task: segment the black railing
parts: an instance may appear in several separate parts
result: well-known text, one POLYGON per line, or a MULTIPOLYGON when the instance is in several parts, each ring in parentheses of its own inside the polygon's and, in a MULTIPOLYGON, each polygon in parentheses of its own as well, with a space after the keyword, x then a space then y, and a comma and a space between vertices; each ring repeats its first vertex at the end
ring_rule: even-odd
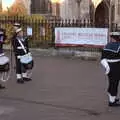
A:
MULTIPOLYGON (((12 27, 15 22, 17 22, 21 23, 22 26, 25 34, 27 34, 27 27, 31 27, 32 29, 33 34, 30 38, 30 43, 31 47, 37 47, 41 48, 40 47, 44 48, 55 47, 54 42, 55 44, 55 37, 54 33, 55 27, 95 27, 90 20, 85 20, 71 19, 73 20, 69 19, 67 20, 57 19, 51 19, 47 20, 44 18, 35 18, 28 16, 30 17, 22 16, 0 16, 0 22, 2 26, 6 28, 7 32, 7 33, 10 37, 12 35, 11 31, 12 33, 12 27)), ((118 29, 117 25, 116 24, 112 24, 112 30, 114 30, 118 29)), ((93 48, 90 49, 93 51, 93 48)), ((83 47, 82 48, 83 50, 83 47)), ((95 50, 96 52, 96 49, 95 50)))

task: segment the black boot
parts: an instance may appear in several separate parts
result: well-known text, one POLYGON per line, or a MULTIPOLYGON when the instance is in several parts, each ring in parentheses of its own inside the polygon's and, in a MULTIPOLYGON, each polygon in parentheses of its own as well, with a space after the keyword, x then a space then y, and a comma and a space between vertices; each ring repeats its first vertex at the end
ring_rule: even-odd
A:
POLYGON ((22 84, 24 83, 24 81, 21 77, 21 79, 17 79, 17 83, 22 84))
POLYGON ((113 107, 120 107, 120 103, 119 99, 115 99, 115 102, 109 102, 108 106, 113 107))
POLYGON ((0 84, 0 89, 5 89, 5 86, 4 86, 0 84))
POLYGON ((118 98, 116 98, 115 101, 118 102, 120 101, 120 99, 118 98))
POLYGON ((33 80, 30 78, 23 77, 23 80, 28 82, 29 81, 33 80))

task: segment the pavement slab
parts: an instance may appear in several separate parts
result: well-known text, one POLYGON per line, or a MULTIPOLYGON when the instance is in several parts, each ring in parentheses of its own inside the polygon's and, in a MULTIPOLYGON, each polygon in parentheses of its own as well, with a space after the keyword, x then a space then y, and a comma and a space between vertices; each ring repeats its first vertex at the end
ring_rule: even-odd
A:
MULTIPOLYGON (((33 70, 32 81, 26 83, 22 85, 16 83, 15 72, 12 67, 12 72, 10 80, 6 84, 6 89, 0 91, 0 120, 111 120, 116 119, 114 120, 119 120, 120 114, 120 108, 112 108, 108 107, 107 102, 106 87, 107 89, 107 79, 101 66, 99 61, 86 61, 78 59, 69 59, 58 57, 45 56, 41 57, 38 56, 34 57, 35 65, 33 70)), ((14 60, 13 63, 14 65, 14 60)))

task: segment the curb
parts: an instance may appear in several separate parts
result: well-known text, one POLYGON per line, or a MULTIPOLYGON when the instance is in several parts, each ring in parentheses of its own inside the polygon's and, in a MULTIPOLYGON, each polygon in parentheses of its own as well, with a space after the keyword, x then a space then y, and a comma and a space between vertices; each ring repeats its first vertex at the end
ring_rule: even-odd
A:
MULTIPOLYGON (((97 51, 82 51, 74 50, 65 48, 53 49, 55 48, 44 49, 36 48, 38 49, 30 48, 31 53, 32 51, 33 56, 51 56, 55 57, 55 56, 59 57, 70 58, 76 58, 84 60, 99 60, 101 55, 101 53, 97 51)), ((5 46, 4 49, 8 51, 9 50, 11 50, 10 46, 5 46)))
POLYGON ((82 51, 71 50, 63 49, 65 50, 61 49, 56 49, 58 50, 54 49, 31 49, 32 54, 35 56, 51 56, 55 57, 55 56, 59 57, 70 58, 78 58, 84 60, 99 60, 101 56, 101 53, 100 52, 82 51))

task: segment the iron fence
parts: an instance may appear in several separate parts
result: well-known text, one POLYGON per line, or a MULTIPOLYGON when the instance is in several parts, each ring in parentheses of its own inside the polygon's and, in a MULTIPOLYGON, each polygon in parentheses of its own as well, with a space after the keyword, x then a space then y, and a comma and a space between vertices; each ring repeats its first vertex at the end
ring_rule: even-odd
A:
MULTIPOLYGON (((12 27, 15 22, 17 22, 21 23, 22 26, 25 34, 27 34, 27 27, 32 28, 32 36, 29 36, 30 41, 30 45, 31 47, 44 48, 55 47, 55 31, 54 33, 55 27, 82 27, 86 28, 91 27, 95 27, 92 22, 89 21, 91 20, 87 20, 69 19, 64 20, 58 19, 48 19, 50 20, 42 19, 34 19, 31 17, 29 17, 29 19, 24 16, 0 16, 0 20, 1 26, 6 28, 7 30, 8 35, 10 36, 12 35, 11 30, 12 32, 12 27)), ((96 51, 101 50, 97 48, 90 48, 78 47, 74 47, 74 49, 83 50, 81 51, 85 50, 96 51)), ((116 24, 112 24, 112 30, 116 30, 118 28, 116 24)), ((106 25, 104 25, 104 27, 109 27, 106 25)))

